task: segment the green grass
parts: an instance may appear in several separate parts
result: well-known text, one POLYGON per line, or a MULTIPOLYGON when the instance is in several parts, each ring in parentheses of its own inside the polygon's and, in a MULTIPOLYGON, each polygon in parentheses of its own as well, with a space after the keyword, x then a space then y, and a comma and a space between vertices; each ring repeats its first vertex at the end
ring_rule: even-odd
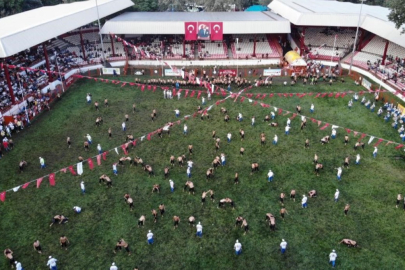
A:
MULTIPOLYGON (((122 269, 131 269, 136 265, 144 269, 328 269, 328 255, 333 248, 338 252, 337 267, 341 269, 404 269, 403 250, 403 224, 405 220, 403 209, 395 209, 396 194, 403 191, 403 161, 391 158, 401 153, 392 146, 380 145, 378 157, 372 159, 372 147, 368 145, 362 154, 361 165, 355 166, 352 146, 357 139, 351 136, 350 146, 343 145, 343 129, 338 129, 338 138, 323 147, 318 141, 331 132, 330 127, 323 131, 309 120, 306 130, 299 132, 299 117, 292 121, 291 135, 284 136, 285 116, 277 116, 280 128, 271 128, 261 120, 270 110, 251 105, 246 99, 242 104, 229 99, 210 111, 211 119, 202 121, 198 117, 187 120, 190 135, 183 137, 183 123, 172 128, 172 136, 140 142, 130 152, 130 157, 139 156, 154 168, 156 176, 151 178, 139 167, 119 167, 119 176, 113 177, 111 165, 120 157, 112 150, 104 162, 91 171, 84 163, 84 173, 81 177, 60 173, 56 173, 56 187, 50 187, 46 177, 38 190, 34 182, 25 190, 8 193, 6 202, 0 204, 0 236, 2 249, 10 248, 27 269, 45 269, 48 254, 58 258, 60 269, 107 269, 113 260, 122 269), (189 143, 194 145, 192 180, 196 187, 196 196, 181 192, 186 179, 186 168, 174 167, 169 174, 176 184, 175 193, 170 193, 168 181, 163 178, 163 168, 169 165, 169 156, 186 154, 189 143), (218 169, 213 180, 205 181, 205 173, 216 155, 211 133, 213 129, 221 139, 221 151, 227 155, 227 165, 218 169), (289 213, 283 222, 279 216, 280 205, 278 200, 280 192, 288 193, 292 188, 297 190, 297 202, 286 199, 286 208, 289 213), (191 214, 205 226, 203 239, 195 239, 195 228, 188 227, 187 220, 191 214), (123 251, 114 256, 112 250, 120 236, 128 242, 133 253, 129 258, 123 251), (334 168, 342 164, 345 155, 351 155, 353 164, 349 170, 344 169, 341 183, 337 181, 334 168), (154 224, 150 212, 161 203, 166 204, 166 216, 154 224), (244 236, 242 229, 234 227, 234 219, 238 214, 248 219, 250 232, 244 236), (301 209, 300 197, 312 189, 318 190, 318 198, 308 200, 309 209, 301 209), (71 218, 67 224, 49 227, 50 219, 60 212, 71 218), (200 202, 201 191, 209 189, 215 190, 216 202, 212 203, 208 200, 203 207, 200 202), (325 168, 319 177, 314 175, 312 160, 314 153, 318 154, 325 168), (236 202, 236 209, 217 209, 217 200, 231 197, 236 202), (268 211, 276 216, 277 229, 272 233, 263 218, 268 211), (105 173, 113 178, 113 189, 98 185, 98 177, 105 173), (338 244, 343 237, 357 240, 361 248, 354 249, 338 244), (67 251, 60 249, 58 239, 63 233, 72 241, 67 251), (135 210, 131 213, 122 198, 128 191, 134 200, 135 210), (243 255, 236 257, 232 249, 236 238, 243 244, 243 255), (156 237, 155 245, 149 247, 146 242, 147 229, 152 229, 156 237), (45 254, 40 255, 33 251, 32 242, 39 238, 45 254), (227 125, 219 111, 220 106, 226 107, 232 119, 227 125), (253 160, 260 163, 260 172, 250 176, 250 164, 253 160), (283 256, 279 253, 279 245, 283 237, 288 243, 287 253, 283 256), (171 217, 179 215, 182 220, 178 229, 174 231, 171 217), (137 220, 143 214, 147 216, 145 228, 137 228, 137 220), (275 172, 275 181, 268 184, 266 177, 268 168, 275 172), (154 183, 162 184, 161 194, 150 194, 154 183), (267 136, 267 145, 261 148, 259 135, 263 130, 267 136), (333 203, 333 195, 337 187, 341 192, 339 203, 333 203), (81 195, 79 182, 86 182, 87 194, 81 195), (347 217, 342 213, 345 203, 350 203, 351 209, 347 217), (75 215, 72 209, 76 204, 83 208, 81 215, 75 215), (238 132, 241 127, 246 131, 245 140, 241 143, 238 132), (240 174, 240 185, 233 185, 234 172, 240 174), (242 112, 245 119, 241 123, 234 120, 238 112, 242 112), (270 144, 275 133, 279 135, 278 146, 270 144), (311 147, 306 151, 303 146, 306 138, 311 139, 311 147), (233 133, 233 140, 229 145, 225 139, 228 132, 233 133), (246 147, 245 156, 239 156, 240 146, 246 147), (256 116, 256 126, 250 126, 250 118, 256 116)), ((79 155, 86 158, 97 154, 96 146, 99 142, 105 150, 122 145, 126 134, 142 136, 175 119, 173 109, 178 108, 182 115, 193 114, 200 101, 195 98, 164 100, 160 91, 142 91, 133 87, 100 83, 83 79, 77 82, 50 111, 43 114, 28 128, 14 137, 16 148, 2 158, 0 164, 1 180, 0 189, 5 190, 76 163, 79 155), (85 102, 86 92, 92 92, 94 101, 109 98, 110 108, 101 107, 99 112, 85 102), (83 150, 84 136, 88 133, 93 136, 93 144, 88 153, 83 150), (121 132, 121 124, 127 112, 130 116, 127 133, 121 132), (18 163, 20 159, 29 161, 25 173, 18 173, 18 163), (48 167, 42 171, 39 167, 38 156, 45 158, 48 167), (97 116, 104 117, 104 124, 98 128, 93 123, 97 116), (151 122, 149 116, 154 108, 158 110, 156 122, 151 122), (66 136, 72 137, 72 149, 66 149, 66 136), (113 139, 108 139, 108 126, 113 128, 113 139), (137 113, 131 113, 134 101, 137 105, 137 113)), ((263 102, 294 112, 296 104, 301 104, 304 115, 394 141, 399 141, 397 131, 357 102, 351 111, 346 108, 350 96, 344 98, 266 98, 263 102), (310 115, 309 107, 312 102, 315 106, 315 113, 310 115)), ((254 88, 248 92, 317 92, 361 90, 348 79, 345 84, 309 86, 254 88)), ((4 257, 0 264, 2 269, 9 268, 4 257)), ((222 98, 214 95, 212 103, 222 98)), ((129 76, 122 80, 133 81, 129 76)))

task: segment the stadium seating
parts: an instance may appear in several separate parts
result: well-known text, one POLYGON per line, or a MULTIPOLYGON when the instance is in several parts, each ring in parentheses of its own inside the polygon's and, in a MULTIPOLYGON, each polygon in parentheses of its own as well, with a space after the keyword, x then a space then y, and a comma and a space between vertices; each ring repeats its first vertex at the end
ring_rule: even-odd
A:
POLYGON ((238 43, 234 42, 231 45, 232 52, 233 58, 237 58, 241 59, 251 58, 254 50, 254 40, 256 37, 256 58, 263 58, 267 57, 271 58, 280 57, 280 56, 276 47, 277 45, 272 43, 274 42, 265 36, 267 35, 234 35, 233 38, 235 41, 238 37, 238 43), (238 46, 238 48, 235 47, 238 46))
POLYGON ((199 43, 198 45, 198 49, 199 57, 201 58, 205 58, 222 59, 227 58, 228 54, 228 51, 226 46, 227 45, 222 42, 207 42, 203 43, 199 43))

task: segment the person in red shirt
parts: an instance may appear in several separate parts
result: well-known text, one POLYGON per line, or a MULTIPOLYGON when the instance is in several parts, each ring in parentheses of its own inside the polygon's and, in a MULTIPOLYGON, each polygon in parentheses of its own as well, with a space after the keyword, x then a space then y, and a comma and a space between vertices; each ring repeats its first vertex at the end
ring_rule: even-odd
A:
POLYGON ((3 148, 7 151, 9 151, 9 145, 7 141, 3 141, 3 148))

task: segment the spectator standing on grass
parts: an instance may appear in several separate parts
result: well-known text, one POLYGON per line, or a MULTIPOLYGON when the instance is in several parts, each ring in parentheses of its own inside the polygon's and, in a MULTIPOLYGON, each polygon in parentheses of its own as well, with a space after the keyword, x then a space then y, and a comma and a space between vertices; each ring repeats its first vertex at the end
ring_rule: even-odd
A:
POLYGON ((333 269, 335 266, 337 255, 335 251, 336 250, 332 250, 332 251, 329 255, 329 261, 332 265, 333 269))
POLYGON ((124 122, 122 122, 122 131, 126 131, 126 123, 124 122))
POLYGON ((334 195, 334 201, 337 202, 338 202, 339 197, 340 193, 340 192, 337 188, 336 191, 334 195))
POLYGON ((232 135, 230 132, 227 134, 227 140, 229 144, 231 141, 232 135))
POLYGON ((374 146, 373 157, 376 158, 378 150, 378 149, 379 148, 375 147, 374 146))
POLYGON ((357 154, 356 156, 356 160, 355 164, 359 165, 360 163, 360 158, 361 160, 360 154, 357 154))
POLYGON ((242 251, 242 245, 237 239, 234 245, 235 254, 238 255, 240 255, 242 251))
POLYGON ((171 192, 174 192, 174 184, 173 180, 170 179, 169 181, 170 185, 171 192))
POLYGON ((202 233, 203 227, 203 225, 202 227, 201 222, 199 222, 196 227, 197 233, 196 231, 196 236, 200 237, 201 239, 203 232, 202 233))
POLYGON ((56 259, 51 256, 49 256, 49 260, 48 260, 47 265, 47 267, 48 265, 51 270, 57 270, 57 259, 56 259))
POLYGON ((273 139, 273 144, 276 145, 277 145, 278 140, 278 136, 276 134, 273 139))
POLYGON ((97 145, 98 154, 102 154, 103 152, 100 144, 97 145))
POLYGON ((183 134, 186 135, 187 135, 188 129, 187 125, 185 123, 183 129, 183 134))
POLYGON ((84 181, 81 181, 80 185, 82 193, 83 194, 85 194, 85 186, 84 181))
POLYGON ((286 250, 287 246, 287 243, 283 238, 281 244, 280 242, 281 253, 284 254, 286 250))
POLYGON ((17 270, 24 270, 22 266, 21 262, 15 261, 16 269, 17 270))
POLYGON ((89 144, 92 144, 92 137, 88 134, 86 135, 87 141, 89 144))
POLYGON ((113 262, 110 268, 110 270, 118 270, 118 268, 115 264, 114 262, 113 262))
POLYGON ((180 115, 180 110, 176 109, 174 110, 176 118, 178 118, 180 115))
POLYGON ((311 104, 310 111, 312 114, 314 111, 314 104, 311 104))
POLYGON ((74 212, 78 214, 81 213, 81 209, 82 211, 81 207, 78 206, 74 206, 73 208, 74 212))
POLYGON ((45 162, 45 160, 41 157, 39 157, 39 161, 42 169, 46 167, 45 162))
POLYGON ((148 245, 152 244, 154 243, 154 239, 153 237, 154 235, 151 231, 150 229, 147 234, 147 239, 148 245))
POLYGON ((304 194, 303 196, 302 201, 302 208, 307 208, 307 198, 304 194))

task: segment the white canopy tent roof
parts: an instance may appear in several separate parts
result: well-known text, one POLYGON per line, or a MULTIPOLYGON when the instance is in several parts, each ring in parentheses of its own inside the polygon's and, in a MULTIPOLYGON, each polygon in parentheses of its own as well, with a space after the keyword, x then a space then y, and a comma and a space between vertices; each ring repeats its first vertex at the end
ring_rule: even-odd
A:
MULTIPOLYGON (((97 15, 96 0, 88 0, 74 3, 43 7, 10 16, 0 19, 0 58, 8 57, 19 52, 65 33, 97 20, 97 15)), ((132 0, 97 0, 99 14, 100 18, 110 15, 133 5, 132 0)))
MULTIPOLYGON (((299 26, 323 26, 346 27, 357 27, 359 18, 360 8, 360 4, 355 4, 347 2, 316 0, 274 0, 268 5, 271 10, 287 19, 292 23, 299 26)), ((405 48, 405 35, 401 35, 401 29, 396 29, 394 23, 388 20, 389 9, 378 6, 371 6, 363 4, 360 22, 360 28, 364 29, 381 37, 399 45, 405 48)))
POLYGON ((275 13, 266 11, 268 12, 131 12, 125 13, 107 21, 104 25, 101 31, 102 35, 111 33, 116 34, 184 34, 184 22, 223 22, 223 34, 243 34, 266 33, 290 33, 290 22, 275 13))

